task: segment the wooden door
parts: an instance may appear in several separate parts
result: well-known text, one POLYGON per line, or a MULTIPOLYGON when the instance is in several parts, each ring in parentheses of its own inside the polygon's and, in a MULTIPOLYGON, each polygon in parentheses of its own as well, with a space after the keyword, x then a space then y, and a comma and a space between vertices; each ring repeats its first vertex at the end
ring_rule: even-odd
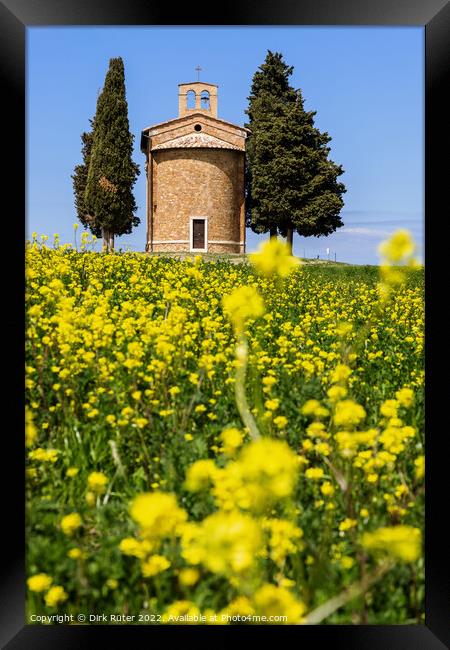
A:
POLYGON ((193 243, 192 246, 193 249, 205 249, 205 219, 193 219, 192 230, 193 243))

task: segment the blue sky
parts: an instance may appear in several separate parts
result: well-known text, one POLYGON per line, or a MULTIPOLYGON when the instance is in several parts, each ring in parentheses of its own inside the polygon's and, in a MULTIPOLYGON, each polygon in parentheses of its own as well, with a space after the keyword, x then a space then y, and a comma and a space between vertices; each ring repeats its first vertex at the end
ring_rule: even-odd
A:
MULTIPOLYGON (((50 235, 58 232, 62 241, 73 241, 72 224, 76 221, 71 176, 74 166, 81 162, 81 133, 89 128, 89 120, 95 113, 97 95, 103 84, 111 57, 121 56, 124 61, 130 128, 135 137, 134 159, 142 170, 134 189, 141 224, 132 234, 116 239, 116 247, 143 250, 145 243, 145 158, 139 149, 140 132, 145 127, 177 116, 177 84, 196 80, 195 66, 202 66, 201 80, 219 85, 218 117, 243 125, 253 73, 263 62, 268 49, 282 52, 286 62, 294 67, 291 83, 302 90, 307 110, 316 110, 315 125, 332 136, 330 157, 346 171, 340 178, 347 188, 342 216, 345 226, 329 237, 294 238, 294 253, 301 256, 326 258, 329 247, 330 258, 358 264, 377 264, 377 244, 398 228, 409 228, 421 248, 423 241, 424 201, 424 31, 422 27, 242 27, 40 27, 27 29, 27 236, 33 231, 50 235)), ((254 250, 263 237, 247 231, 247 251, 254 250)))

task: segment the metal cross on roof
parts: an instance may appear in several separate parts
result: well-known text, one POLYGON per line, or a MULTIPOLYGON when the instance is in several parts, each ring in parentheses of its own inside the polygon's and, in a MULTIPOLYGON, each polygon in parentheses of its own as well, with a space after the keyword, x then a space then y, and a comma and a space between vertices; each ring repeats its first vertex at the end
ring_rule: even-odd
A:
POLYGON ((195 69, 197 72, 197 81, 199 81, 200 71, 203 69, 198 65, 195 69))

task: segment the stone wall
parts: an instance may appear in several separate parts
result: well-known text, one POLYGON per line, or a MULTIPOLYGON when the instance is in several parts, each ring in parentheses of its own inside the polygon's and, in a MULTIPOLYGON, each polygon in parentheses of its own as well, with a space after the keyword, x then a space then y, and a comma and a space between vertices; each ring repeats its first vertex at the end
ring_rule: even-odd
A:
POLYGON ((190 222, 193 217, 207 217, 208 252, 220 252, 241 253, 245 251, 244 240, 245 235, 244 212, 244 152, 227 149, 208 149, 194 148, 157 150, 152 152, 152 180, 150 190, 151 203, 149 231, 152 235, 154 251, 175 251, 190 250, 190 222))

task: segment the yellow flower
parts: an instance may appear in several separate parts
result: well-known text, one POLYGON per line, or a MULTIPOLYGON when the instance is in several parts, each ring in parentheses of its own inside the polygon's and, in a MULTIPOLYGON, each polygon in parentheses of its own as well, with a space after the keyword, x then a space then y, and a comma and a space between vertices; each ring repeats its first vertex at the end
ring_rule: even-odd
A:
POLYGON ((355 560, 351 557, 347 556, 343 556, 340 560, 340 564, 342 568, 346 570, 351 568, 355 565, 355 560))
POLYGON ((301 260, 291 255, 290 247, 284 242, 272 236, 268 241, 263 242, 259 247, 258 252, 249 255, 250 261, 262 275, 269 276, 276 274, 282 277, 286 277, 301 264, 301 260))
POLYGON ((325 429, 325 425, 321 422, 315 421, 308 425, 306 432, 309 438, 325 438, 329 436, 325 429))
POLYGON ((79 468, 75 467, 69 467, 66 471, 66 476, 70 478, 75 477, 79 472, 79 468))
POLYGON ((289 521, 281 519, 264 519, 262 523, 263 529, 267 531, 270 535, 269 539, 270 557, 277 564, 282 565, 287 555, 302 550, 304 546, 300 541, 303 536, 303 530, 289 521))
POLYGON ((328 389, 327 394, 328 397, 331 402, 336 402, 339 400, 344 398, 347 394, 347 390, 346 388, 342 386, 334 385, 328 389))
POLYGON ((280 403, 278 399, 269 399, 271 400, 266 400, 264 404, 265 408, 270 411, 273 411, 279 408, 279 403, 280 403))
POLYGON ((189 491, 195 492, 204 489, 209 486, 217 472, 217 468, 212 460, 208 459, 203 460, 199 460, 189 467, 186 477, 185 486, 189 491))
POLYGON ((38 448, 29 452, 29 458, 33 460, 55 463, 58 457, 59 451, 55 449, 48 449, 38 448))
POLYGON ((362 545, 368 550, 384 552, 399 560, 406 562, 413 562, 419 557, 421 550, 421 533, 420 529, 410 526, 400 525, 391 527, 382 527, 372 533, 366 533, 362 536, 361 541, 362 545))
POLYGON ((286 417, 282 416, 276 416, 278 417, 274 418, 273 422, 277 428, 282 429, 286 428, 288 421, 286 417))
POLYGON ((93 492, 87 491, 85 497, 87 505, 90 507, 94 506, 96 501, 96 496, 93 492))
POLYGON ((361 421, 365 419, 366 415, 364 408, 353 400, 348 399, 341 401, 336 404, 333 420, 336 426, 341 427, 350 427, 357 426, 361 421))
POLYGON ((243 441, 243 434, 240 430, 236 428, 231 427, 224 429, 220 435, 223 442, 223 450, 226 455, 231 456, 235 453, 238 448, 242 445, 243 441))
POLYGON ((122 539, 119 545, 119 549, 124 555, 136 557, 142 559, 146 557, 156 546, 147 540, 139 540, 132 537, 122 539))
POLYGON ((408 408, 413 404, 414 400, 414 393, 411 389, 407 388, 403 388, 395 393, 399 405, 408 408))
POLYGON ((51 577, 44 573, 39 573, 41 574, 36 574, 27 579, 27 584, 30 590, 37 593, 48 590, 50 588, 52 581, 51 577))
POLYGON ((68 599, 68 595, 65 591, 62 586, 53 586, 48 591, 45 596, 45 602, 48 607, 56 607, 60 604, 64 602, 68 599))
POLYGON ((313 416, 319 418, 326 417, 329 413, 327 409, 321 405, 319 401, 315 399, 310 399, 302 406, 301 411, 302 415, 313 416))
POLYGON ((108 482, 108 477, 104 473, 100 472, 92 472, 88 477, 88 486, 89 490, 96 494, 100 495, 104 494, 106 490, 106 486, 108 482))
POLYGON ((388 262, 397 263, 406 259, 410 259, 416 250, 416 246, 409 231, 405 230, 399 230, 392 235, 390 239, 379 245, 379 252, 388 262))
POLYGON ((109 589, 114 590, 119 586, 119 581, 113 578, 109 578, 106 582, 106 585, 109 589))
POLYGON ((68 551, 67 556, 72 559, 79 559, 81 558, 83 554, 80 548, 75 547, 73 548, 72 548, 68 551))
POLYGON ((425 459, 424 455, 422 455, 415 459, 414 463, 416 468, 415 471, 415 475, 418 480, 422 479, 424 477, 425 471, 425 459))
POLYGON ((262 438, 244 447, 238 459, 238 470, 248 496, 250 507, 258 511, 267 507, 276 501, 288 497, 292 492, 298 477, 298 462, 295 454, 286 442, 266 438, 262 438))
POLYGON ((259 525, 250 517, 237 512, 227 513, 219 511, 205 518, 200 524, 191 526, 186 529, 186 533, 182 538, 182 557, 191 564, 202 564, 214 573, 229 575, 235 573, 239 574, 247 571, 254 564, 256 555, 261 546, 261 537, 259 525))
POLYGON ((181 600, 173 603, 168 607, 162 617, 162 621, 166 623, 185 624, 197 623, 196 619, 200 616, 200 611, 196 605, 193 602, 185 600, 181 600))
POLYGON ((294 624, 300 623, 306 608, 304 604, 296 599, 287 589, 270 584, 265 584, 257 590, 253 598, 256 610, 258 614, 268 616, 287 616, 287 621, 277 621, 273 623, 294 624))
POLYGON ((144 577, 152 577, 168 569, 171 565, 170 561, 162 555, 152 555, 145 561, 141 565, 142 573, 144 577))
POLYGON ((329 496, 333 495, 335 490, 333 485, 329 482, 327 481, 322 484, 320 489, 321 489, 322 494, 325 496, 329 496))
POLYGON ((263 300, 255 288, 251 286, 243 286, 236 289, 231 293, 224 296, 222 301, 224 311, 232 323, 237 333, 243 332, 245 321, 250 318, 257 318, 265 312, 263 300))
POLYGON ((352 331, 353 327, 351 323, 347 322, 340 322, 336 327, 336 334, 341 337, 345 337, 346 335, 352 331))
POLYGON ((384 401, 380 408, 380 412, 383 416, 391 418, 395 418, 397 415, 397 411, 399 404, 396 400, 390 399, 384 401))
POLYGON ((151 493, 143 493, 137 496, 133 501, 130 508, 130 513, 132 517, 140 526, 142 535, 149 538, 170 536, 176 534, 180 525, 187 519, 187 515, 185 511, 178 507, 176 497, 171 494, 160 492, 155 492, 151 493))
POLYGON ((339 531, 344 532, 356 526, 357 522, 355 519, 347 518, 346 517, 339 525, 339 531))
POLYGON ((265 388, 270 390, 270 389, 277 381, 275 377, 270 375, 263 377, 262 382, 263 383, 265 388))
POLYGON ((26 407, 25 414, 25 441, 27 447, 31 447, 34 443, 37 438, 37 430, 33 422, 33 418, 31 410, 26 407))
POLYGON ((347 365, 343 364, 338 364, 334 369, 331 375, 331 383, 337 383, 342 381, 346 381, 350 375, 352 371, 347 365))
POLYGON ((314 467, 306 469, 305 474, 306 478, 308 478, 312 480, 319 480, 323 477, 324 473, 323 469, 314 467))
POLYGON ((200 574, 198 570, 193 568, 185 568, 180 571, 179 578, 180 585, 189 587, 194 585, 199 581, 200 574))
POLYGON ((81 527, 82 523, 82 519, 78 513, 72 513, 67 515, 61 520, 60 525, 63 532, 66 536, 71 536, 81 527))
POLYGON ((220 612, 220 621, 226 620, 221 617, 246 616, 250 616, 255 614, 255 610, 250 601, 248 597, 242 596, 238 596, 226 606, 227 607, 220 612))

